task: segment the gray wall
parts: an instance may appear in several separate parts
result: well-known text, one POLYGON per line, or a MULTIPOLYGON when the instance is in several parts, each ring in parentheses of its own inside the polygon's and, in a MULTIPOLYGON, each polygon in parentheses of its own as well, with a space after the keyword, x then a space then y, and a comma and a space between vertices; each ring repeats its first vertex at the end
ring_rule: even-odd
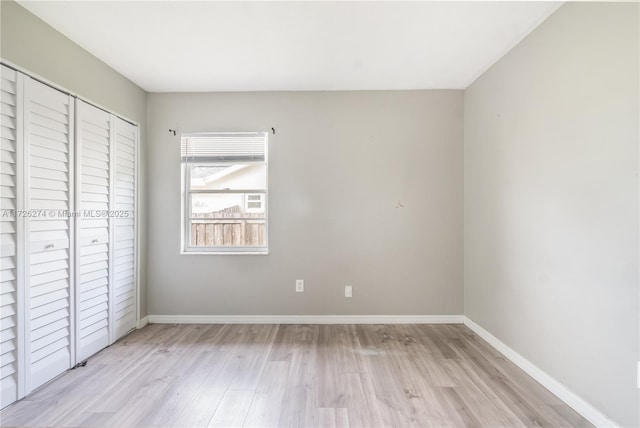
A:
MULTIPOLYGON (((146 155, 146 92, 22 7, 15 2, 2 0, 0 4, 1 22, 1 32, 0 57, 42 77, 110 110, 137 122, 140 126, 140 156, 143 161, 146 155)), ((145 194, 141 190, 140 199, 141 258, 140 263, 141 291, 141 316, 147 316, 146 289, 146 225, 145 221, 146 205, 145 194)), ((141 162, 139 176, 139 188, 144 191, 146 170, 144 162, 141 162)))
POLYGON ((462 284, 462 170, 463 92, 452 91, 366 92, 296 92, 188 94, 149 94, 149 244, 149 313, 158 315, 179 314, 302 314, 461 314, 463 307, 462 284), (277 135, 270 135, 269 206, 270 254, 265 256, 231 255, 180 255, 180 137, 169 134, 168 128, 178 128, 179 132, 268 130, 274 126, 277 135), (306 293, 295 293, 296 278, 305 280, 306 293), (343 298, 345 284, 353 285, 353 299, 343 298))
POLYGON ((465 314, 474 321, 620 424, 638 427, 639 398, 635 373, 639 354, 638 223, 639 59, 638 4, 567 3, 465 91, 465 140, 464 157, 465 183, 464 242, 465 314))

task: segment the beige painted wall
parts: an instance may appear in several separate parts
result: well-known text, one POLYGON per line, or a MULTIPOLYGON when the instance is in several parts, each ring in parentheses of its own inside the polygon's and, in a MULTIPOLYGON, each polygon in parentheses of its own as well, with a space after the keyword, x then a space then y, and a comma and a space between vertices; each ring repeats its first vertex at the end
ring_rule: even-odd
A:
MULTIPOLYGON (((146 156, 146 92, 22 7, 12 0, 1 0, 0 5, 1 22, 0 45, 0 57, 67 89, 99 105, 138 123, 140 127, 140 157, 143 161, 146 156)), ((147 279, 146 264, 146 204, 145 193, 140 191, 140 220, 141 235, 140 244, 141 316, 147 316, 146 290, 147 279)), ((142 160, 139 175, 139 188, 143 190, 145 186, 146 166, 142 160)))
POLYGON ((149 102, 149 232, 149 313, 157 315, 182 314, 279 314, 461 314, 463 306, 462 285, 462 151, 463 91, 409 91, 405 92, 295 92, 191 94, 149 94, 149 102), (265 256, 231 255, 180 255, 180 137, 169 134, 168 128, 177 128, 180 132, 269 130, 273 126, 277 132, 269 140, 269 212, 270 254, 265 256), (305 279, 305 293, 295 293, 295 279, 305 279), (344 285, 352 284, 354 298, 344 299, 344 285))
POLYGON ((465 314, 549 374, 623 426, 639 426, 639 396, 636 384, 636 363, 639 359, 638 172, 639 112, 639 4, 567 3, 467 89, 465 96, 464 201, 465 314))

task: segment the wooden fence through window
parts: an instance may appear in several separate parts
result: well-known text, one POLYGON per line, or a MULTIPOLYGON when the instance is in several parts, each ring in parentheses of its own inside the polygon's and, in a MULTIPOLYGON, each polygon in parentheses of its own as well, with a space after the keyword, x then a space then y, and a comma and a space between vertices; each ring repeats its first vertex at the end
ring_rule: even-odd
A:
POLYGON ((263 213, 243 213, 238 205, 217 212, 194 214, 191 226, 191 246, 209 247, 214 246, 253 246, 262 247, 266 246, 266 221, 263 213))

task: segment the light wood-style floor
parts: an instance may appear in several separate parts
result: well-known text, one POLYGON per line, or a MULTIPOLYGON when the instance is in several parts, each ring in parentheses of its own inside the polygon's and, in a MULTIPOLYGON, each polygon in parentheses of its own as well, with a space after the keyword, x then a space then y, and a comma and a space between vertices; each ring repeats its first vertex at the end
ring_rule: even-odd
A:
POLYGON ((151 325, 133 333, 89 359, 87 366, 71 370, 0 413, 2 426, 203 427, 393 427, 466 426, 481 427, 562 426, 591 426, 588 422, 560 401, 463 325, 151 325))

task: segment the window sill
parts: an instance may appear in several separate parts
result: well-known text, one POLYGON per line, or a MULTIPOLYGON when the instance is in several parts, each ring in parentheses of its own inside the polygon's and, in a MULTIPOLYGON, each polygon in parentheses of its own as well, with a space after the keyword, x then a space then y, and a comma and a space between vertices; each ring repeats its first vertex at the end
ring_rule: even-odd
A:
POLYGON ((210 251, 180 251, 180 255, 268 255, 269 253, 268 251, 264 251, 242 252, 232 252, 210 251))

